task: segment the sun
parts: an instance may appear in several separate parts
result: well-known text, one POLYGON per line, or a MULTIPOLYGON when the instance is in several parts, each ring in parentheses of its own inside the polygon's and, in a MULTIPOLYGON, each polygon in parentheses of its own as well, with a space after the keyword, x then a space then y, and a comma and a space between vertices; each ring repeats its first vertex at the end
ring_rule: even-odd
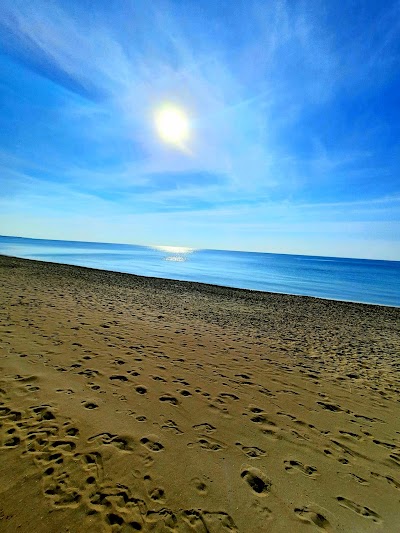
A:
POLYGON ((182 147, 189 136, 189 130, 190 130, 188 117, 185 111, 181 108, 172 104, 164 104, 157 109, 154 116, 156 130, 161 139, 166 142, 177 146, 178 147, 182 147))

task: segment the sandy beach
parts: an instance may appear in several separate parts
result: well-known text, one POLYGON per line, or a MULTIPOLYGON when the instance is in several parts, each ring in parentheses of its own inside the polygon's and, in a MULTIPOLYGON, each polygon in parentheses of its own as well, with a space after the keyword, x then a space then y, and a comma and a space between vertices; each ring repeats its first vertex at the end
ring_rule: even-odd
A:
POLYGON ((0 256, 0 532, 123 532, 134 531, 215 533, 226 532, 294 532, 397 533, 400 528, 400 309, 249 291, 143 277, 0 256))

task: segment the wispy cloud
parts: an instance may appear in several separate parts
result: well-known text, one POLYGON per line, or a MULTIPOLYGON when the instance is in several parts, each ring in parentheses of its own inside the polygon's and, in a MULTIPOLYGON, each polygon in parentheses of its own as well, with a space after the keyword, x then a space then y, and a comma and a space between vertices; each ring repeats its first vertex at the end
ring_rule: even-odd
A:
MULTIPOLYGON (((117 36, 108 24, 104 11, 90 21, 88 15, 56 3, 36 2, 27 9, 18 2, 6 2, 2 6, 1 22, 11 36, 8 48, 41 74, 80 93, 103 97, 102 105, 109 107, 124 125, 127 134, 140 144, 146 160, 152 171, 197 170, 228 174, 239 188, 251 183, 265 186, 276 181, 267 168, 269 160, 281 157, 271 139, 277 115, 287 114, 287 107, 296 91, 315 99, 317 91, 326 94, 334 81, 334 62, 329 55, 328 45, 313 35, 317 23, 312 24, 301 11, 297 12, 283 2, 253 5, 252 15, 241 36, 237 20, 235 26, 246 45, 236 51, 226 49, 226 44, 218 40, 217 33, 200 35, 194 44, 188 17, 183 17, 171 4, 161 3, 155 8, 140 2, 131 5, 128 15, 144 17, 147 22, 145 29, 136 33, 135 23, 129 33, 117 36), (194 126, 192 158, 165 150, 154 137, 151 121, 154 106, 164 99, 175 99, 190 111, 194 126), (292 71, 300 57, 299 69, 292 71), (254 22, 256 30, 255 35, 251 26, 254 22)), ((80 105, 81 112, 87 118, 94 105, 80 105)), ((95 110, 91 116, 101 124, 95 110)), ((244 9, 238 16, 247 14, 244 9)))

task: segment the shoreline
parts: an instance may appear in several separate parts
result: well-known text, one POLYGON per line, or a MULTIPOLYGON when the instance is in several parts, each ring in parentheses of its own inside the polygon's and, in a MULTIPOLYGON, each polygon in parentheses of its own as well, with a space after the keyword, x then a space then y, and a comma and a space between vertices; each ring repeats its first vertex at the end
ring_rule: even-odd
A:
POLYGON ((333 533, 353 531, 396 533, 399 519, 400 469, 400 308, 230 288, 135 275, 0 255, 0 530, 5 533, 102 532, 157 531, 215 533, 283 533, 318 529, 333 533))
POLYGON ((242 291, 253 294, 266 295, 274 295, 292 297, 307 298, 332 302, 344 303, 368 306, 374 306, 388 308, 400 309, 400 305, 379 304, 375 303, 341 299, 334 299, 325 297, 290 293, 275 292, 229 286, 230 285, 221 285, 197 281, 181 280, 170 278, 143 275, 100 268, 69 264, 70 263, 59 263, 52 261, 48 261, 28 258, 24 258, 4 254, 0 254, 0 258, 4 257, 11 259, 56 265, 80 269, 85 269, 91 271, 109 273, 119 275, 130 276, 141 279, 147 279, 151 281, 160 280, 166 282, 175 282, 190 285, 199 286, 199 289, 209 287, 211 289, 226 289, 232 291, 242 291))

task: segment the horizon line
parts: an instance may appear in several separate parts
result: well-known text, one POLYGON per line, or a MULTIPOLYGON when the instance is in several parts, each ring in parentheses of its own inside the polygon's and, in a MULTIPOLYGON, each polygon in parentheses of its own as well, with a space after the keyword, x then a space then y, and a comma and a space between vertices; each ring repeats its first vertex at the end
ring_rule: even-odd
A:
POLYGON ((307 257, 331 259, 340 259, 388 262, 394 262, 399 263, 400 259, 381 259, 362 257, 334 256, 326 255, 319 255, 278 252, 270 252, 255 250, 236 250, 224 248, 203 248, 183 245, 157 244, 142 244, 132 243, 112 242, 79 240, 61 239, 48 239, 40 237, 28 237, 17 235, 6 235, 0 234, 0 238, 12 238, 32 240, 75 243, 90 244, 114 244, 124 246, 139 246, 149 248, 171 247, 174 248, 189 248, 192 252, 201 251, 216 251, 240 253, 249 253, 275 255, 281 255, 297 257, 307 257))

